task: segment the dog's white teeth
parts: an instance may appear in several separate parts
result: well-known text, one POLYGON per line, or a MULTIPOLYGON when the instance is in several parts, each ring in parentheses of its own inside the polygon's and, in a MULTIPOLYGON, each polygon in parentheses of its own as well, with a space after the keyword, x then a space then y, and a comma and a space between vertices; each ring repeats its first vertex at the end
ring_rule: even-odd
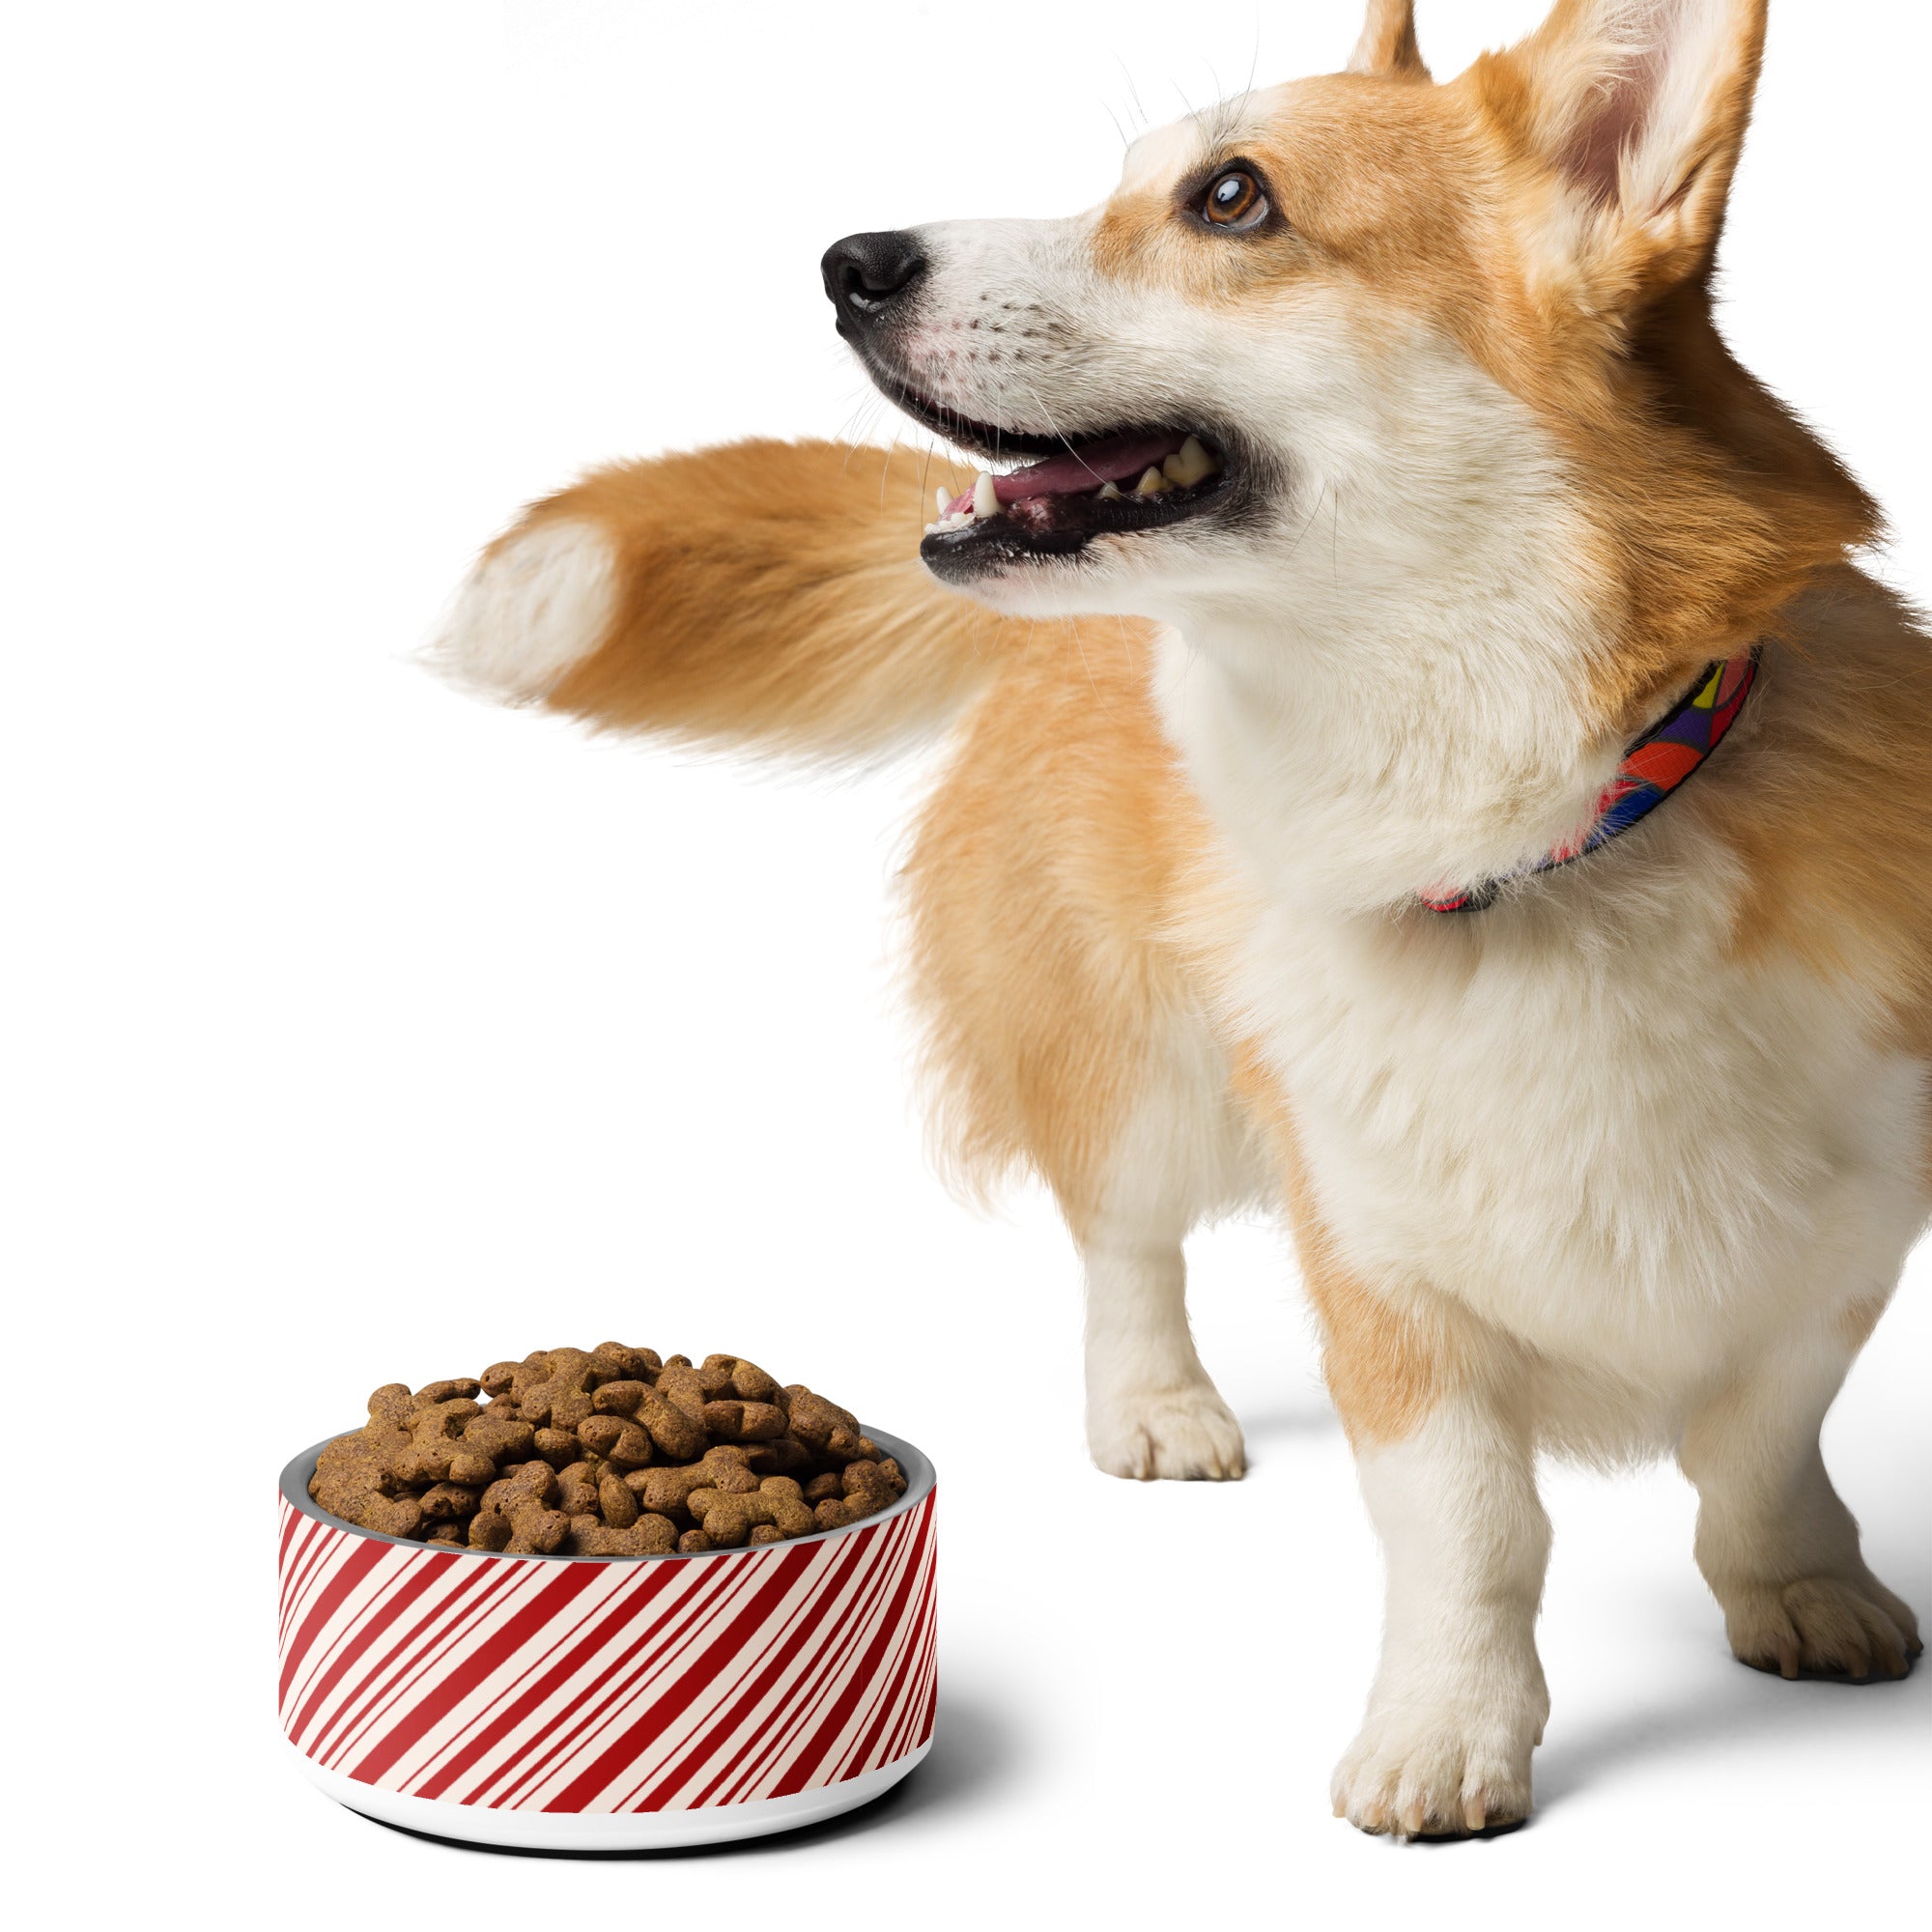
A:
POLYGON ((1116 482, 1110 479, 1103 483, 1097 493, 1099 500, 1120 500, 1122 495, 1116 482))
POLYGON ((1195 436, 1188 435, 1179 450, 1165 459, 1161 467, 1162 472, 1170 483, 1179 487, 1190 487, 1215 472, 1218 464, 1195 436))
POLYGON ((950 493, 943 487, 938 487, 935 492, 936 512, 939 520, 943 521, 948 515, 952 498, 950 493))
POLYGON ((1002 512, 992 476, 986 472, 980 472, 976 479, 973 495, 973 514, 976 519, 988 519, 996 517, 1002 512))
POLYGON ((1150 466, 1136 484, 1133 495, 1138 497, 1146 497, 1164 493, 1173 487, 1159 469, 1150 466))

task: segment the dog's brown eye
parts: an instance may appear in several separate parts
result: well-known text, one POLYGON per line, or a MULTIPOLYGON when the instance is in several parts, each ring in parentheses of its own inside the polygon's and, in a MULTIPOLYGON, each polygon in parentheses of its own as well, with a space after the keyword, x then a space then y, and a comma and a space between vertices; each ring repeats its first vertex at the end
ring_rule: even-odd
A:
POLYGON ((1269 205, 1254 176, 1244 169, 1230 169, 1217 177, 1208 186, 1201 207, 1203 217, 1211 224, 1237 231, 1254 227, 1266 216, 1269 205))

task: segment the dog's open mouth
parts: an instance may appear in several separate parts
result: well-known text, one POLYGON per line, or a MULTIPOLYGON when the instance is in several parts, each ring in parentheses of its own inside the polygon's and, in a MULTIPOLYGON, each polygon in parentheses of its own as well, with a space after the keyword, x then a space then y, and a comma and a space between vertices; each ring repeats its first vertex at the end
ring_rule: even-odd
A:
POLYGON ((1223 448, 1196 429, 1121 430, 1093 438, 1043 439, 952 421, 946 426, 952 440, 985 450, 1040 454, 1042 459, 1001 473, 981 471, 972 489, 955 497, 940 491, 921 549, 922 559, 939 576, 973 576, 1004 557, 1070 555, 1100 535, 1141 533, 1174 525, 1205 511, 1225 489, 1231 472, 1223 448))

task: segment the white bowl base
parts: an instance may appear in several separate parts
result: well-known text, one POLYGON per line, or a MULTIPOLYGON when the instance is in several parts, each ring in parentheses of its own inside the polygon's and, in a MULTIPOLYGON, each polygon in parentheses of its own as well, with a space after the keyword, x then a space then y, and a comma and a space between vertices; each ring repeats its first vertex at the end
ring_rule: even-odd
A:
POLYGON ((616 1813, 560 1813, 500 1809, 447 1803, 385 1791, 314 1763, 292 1745, 289 1748, 305 1776, 332 1799, 366 1817, 412 1832, 482 1845, 554 1851, 651 1850, 727 1842, 790 1831, 852 1810, 882 1795, 918 1767, 932 1747, 930 1740, 906 1755, 857 1777, 783 1797, 679 1810, 616 1813))

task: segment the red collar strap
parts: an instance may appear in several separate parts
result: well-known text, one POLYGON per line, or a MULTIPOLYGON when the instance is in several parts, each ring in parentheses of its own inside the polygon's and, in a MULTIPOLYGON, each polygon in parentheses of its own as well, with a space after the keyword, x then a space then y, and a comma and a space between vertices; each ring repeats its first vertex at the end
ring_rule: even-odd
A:
POLYGON ((1493 903, 1507 880, 1552 869, 1595 851, 1653 810, 1703 765, 1736 722, 1754 684, 1758 668, 1757 646, 1743 654, 1708 665, 1690 693, 1669 713, 1626 751, 1617 773, 1599 799, 1589 827, 1534 864, 1461 893, 1418 893, 1419 903, 1436 913, 1475 911, 1493 903))

